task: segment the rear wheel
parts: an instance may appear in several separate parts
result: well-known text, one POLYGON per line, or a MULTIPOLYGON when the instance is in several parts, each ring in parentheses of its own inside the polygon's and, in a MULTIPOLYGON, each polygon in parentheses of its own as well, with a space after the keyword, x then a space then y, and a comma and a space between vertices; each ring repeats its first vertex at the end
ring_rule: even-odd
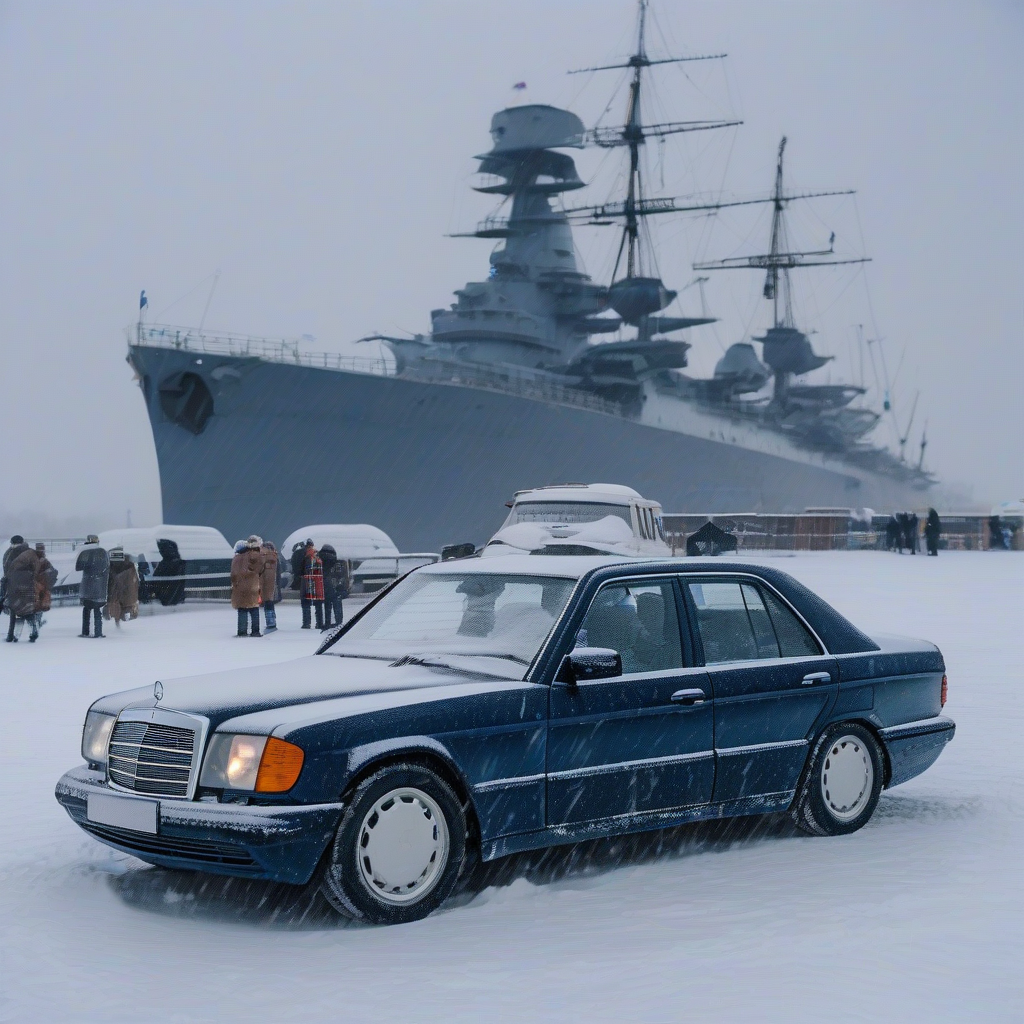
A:
POLYGON ((352 795, 339 826, 322 883, 323 894, 343 914, 377 924, 405 923, 427 916, 452 893, 466 853, 467 825, 461 802, 449 784, 432 770, 416 765, 401 764, 383 768, 360 783, 352 795))
POLYGON ((870 818, 877 804, 883 784, 884 764, 881 750, 875 737, 864 727, 853 723, 841 723, 829 728, 818 741, 794 809, 794 817, 799 827, 813 835, 830 836, 849 834, 861 828, 870 818))

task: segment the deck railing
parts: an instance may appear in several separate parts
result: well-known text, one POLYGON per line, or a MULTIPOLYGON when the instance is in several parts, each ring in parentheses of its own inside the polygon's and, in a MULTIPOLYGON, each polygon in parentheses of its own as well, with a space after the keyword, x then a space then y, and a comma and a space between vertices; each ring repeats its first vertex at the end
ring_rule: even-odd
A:
POLYGON ((393 370, 385 358, 372 356, 363 357, 324 352, 305 352, 300 350, 300 342, 296 340, 266 338, 223 332, 214 333, 167 325, 147 324, 130 331, 130 339, 142 345, 174 349, 205 354, 258 359, 271 362, 384 376, 392 374, 393 370))
POLYGON ((395 376, 419 382, 471 387, 610 414, 623 414, 622 406, 598 396, 551 380, 540 379, 526 370, 519 372, 512 368, 495 371, 486 367, 431 359, 406 364, 398 374, 393 360, 380 356, 359 357, 335 353, 302 351, 298 340, 263 338, 223 332, 200 332, 194 329, 156 324, 146 324, 128 330, 129 343, 150 347, 167 348, 193 353, 256 359, 279 364, 381 376, 395 376))

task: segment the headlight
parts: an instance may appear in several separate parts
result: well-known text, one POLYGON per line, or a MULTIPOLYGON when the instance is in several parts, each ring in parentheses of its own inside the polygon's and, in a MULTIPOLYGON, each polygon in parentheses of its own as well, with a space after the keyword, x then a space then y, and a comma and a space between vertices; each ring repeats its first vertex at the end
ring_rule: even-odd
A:
POLYGON ((270 793, 284 792, 292 788, 301 773, 305 753, 296 745, 273 737, 217 733, 211 739, 201 773, 200 785, 207 787, 270 793))
POLYGON ((83 758, 88 762, 105 765, 107 761, 109 740, 117 716, 92 711, 88 711, 84 724, 81 748, 83 758))

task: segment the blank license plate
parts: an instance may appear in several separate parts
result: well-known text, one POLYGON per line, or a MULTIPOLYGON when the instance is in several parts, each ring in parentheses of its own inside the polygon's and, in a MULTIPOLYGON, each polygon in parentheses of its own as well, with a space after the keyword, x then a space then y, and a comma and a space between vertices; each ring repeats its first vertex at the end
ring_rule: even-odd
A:
POLYGON ((159 801, 117 796, 109 794, 89 793, 87 803, 87 819, 92 822, 153 834, 158 834, 159 808, 159 801))

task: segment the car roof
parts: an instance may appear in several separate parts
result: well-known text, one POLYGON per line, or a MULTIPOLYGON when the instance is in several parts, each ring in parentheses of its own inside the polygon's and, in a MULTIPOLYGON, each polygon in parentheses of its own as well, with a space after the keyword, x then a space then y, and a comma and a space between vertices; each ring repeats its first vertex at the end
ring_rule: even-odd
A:
POLYGON ((554 555, 510 554, 483 558, 475 557, 447 560, 418 568, 417 573, 445 574, 450 573, 475 573, 555 576, 578 579, 593 570, 613 568, 627 568, 640 572, 664 573, 669 572, 695 572, 752 574, 762 577, 766 575, 765 566, 719 558, 704 559, 682 556, 674 557, 654 556, 643 557, 616 555, 554 555))
POLYGON ((636 560, 610 555, 564 556, 516 554, 508 554, 495 557, 455 559, 435 563, 416 569, 417 573, 443 574, 452 573, 476 573, 543 576, 555 576, 577 579, 594 569, 623 564, 630 564, 636 560))

